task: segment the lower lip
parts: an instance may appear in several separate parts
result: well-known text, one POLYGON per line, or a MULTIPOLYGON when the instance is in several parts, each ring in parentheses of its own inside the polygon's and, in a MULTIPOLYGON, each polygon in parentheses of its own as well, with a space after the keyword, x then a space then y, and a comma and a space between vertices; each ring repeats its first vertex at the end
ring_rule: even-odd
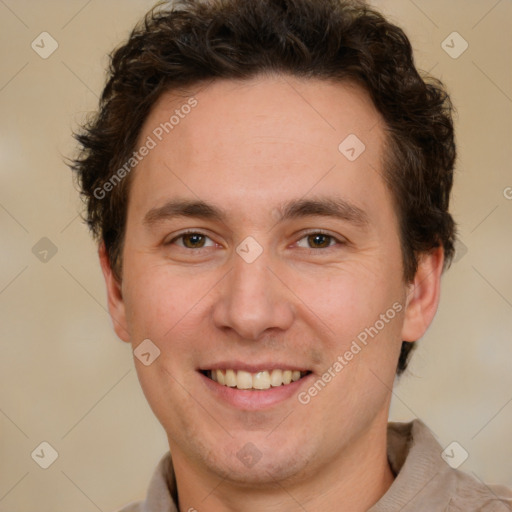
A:
POLYGON ((272 387, 266 390, 239 390, 239 389, 222 385, 214 381, 200 372, 198 372, 207 387, 220 399, 236 408, 249 411, 267 408, 280 403, 298 394, 299 390, 309 379, 313 377, 312 373, 309 374, 296 381, 289 384, 276 387, 272 387))

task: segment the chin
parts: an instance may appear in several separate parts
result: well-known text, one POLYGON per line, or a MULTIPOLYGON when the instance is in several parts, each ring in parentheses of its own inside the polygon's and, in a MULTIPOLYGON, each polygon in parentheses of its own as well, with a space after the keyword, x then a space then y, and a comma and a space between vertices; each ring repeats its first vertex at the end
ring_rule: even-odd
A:
POLYGON ((275 486, 276 482, 299 480, 303 477, 310 461, 308 456, 304 453, 300 453, 299 447, 278 448, 273 446, 267 446, 259 450, 254 443, 246 442, 240 450, 232 451, 226 447, 222 455, 204 461, 210 470, 233 484, 243 487, 253 488, 275 486))

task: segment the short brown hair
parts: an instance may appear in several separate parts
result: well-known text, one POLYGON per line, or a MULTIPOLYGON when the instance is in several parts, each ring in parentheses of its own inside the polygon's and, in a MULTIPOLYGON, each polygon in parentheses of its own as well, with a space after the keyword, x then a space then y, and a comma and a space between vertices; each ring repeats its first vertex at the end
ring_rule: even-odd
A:
MULTIPOLYGON (((452 118, 452 104, 442 84, 437 80, 419 74, 414 64, 411 45, 403 31, 362 2, 337 0, 182 0, 158 4, 132 32, 127 42, 112 53, 107 83, 101 97, 99 109, 76 137, 81 146, 80 155, 72 162, 86 207, 86 221, 96 238, 104 244, 115 275, 120 279, 122 272, 121 258, 127 211, 130 175, 125 178, 105 197, 98 198, 97 192, 130 157, 143 124, 156 100, 165 92, 217 79, 248 79, 264 72, 287 74, 303 78, 313 78, 356 83, 367 91, 386 123, 387 139, 384 178, 394 198, 399 221, 405 281, 412 281, 417 269, 417 255, 440 246, 444 249, 446 267, 454 253, 455 224, 448 210, 456 154, 452 118)), ((403 342, 397 369, 398 375, 404 371, 415 343, 403 342)))

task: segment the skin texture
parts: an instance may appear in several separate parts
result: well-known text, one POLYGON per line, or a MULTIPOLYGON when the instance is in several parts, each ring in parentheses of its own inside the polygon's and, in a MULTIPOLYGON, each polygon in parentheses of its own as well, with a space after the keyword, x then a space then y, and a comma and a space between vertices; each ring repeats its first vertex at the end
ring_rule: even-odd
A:
MULTIPOLYGON (((244 511, 348 510, 365 511, 385 493, 394 479, 386 459, 386 428, 391 394, 401 342, 422 337, 437 309, 443 256, 440 248, 422 257, 414 283, 404 283, 397 219, 392 198, 381 176, 385 125, 366 93, 353 85, 266 75, 245 82, 217 81, 193 91, 197 104, 138 165, 132 178, 123 256, 122 282, 115 280, 102 246, 99 252, 107 286, 110 311, 117 334, 135 348, 145 339, 150 339, 162 353, 149 367, 134 359, 146 399, 167 433, 176 473, 181 510, 244 511), (295 392, 274 405, 261 406, 252 398, 261 391, 239 391, 246 401, 235 406, 218 394, 198 371, 226 361, 306 369, 313 374, 295 384, 295 392), (279 207, 289 200, 342 198, 365 212, 366 225, 319 214, 279 221, 279 207), (397 302, 402 308, 307 405, 299 402, 297 393, 306 391, 349 348, 353 340, 397 302), (224 220, 179 217, 143 222, 148 212, 178 198, 211 203, 226 212, 224 220), (364 153, 350 162, 337 147, 351 133, 365 143, 364 153), (248 264, 235 250, 250 235, 264 250, 256 260, 248 264), (187 228, 207 236, 201 248, 187 248, 178 237, 187 228), (250 467, 236 455, 245 445, 257 450, 259 460, 250 467), (335 238, 320 239, 320 248, 306 236, 321 230, 335 238)), ((140 133, 140 145, 189 98, 169 92, 160 97, 140 133)))

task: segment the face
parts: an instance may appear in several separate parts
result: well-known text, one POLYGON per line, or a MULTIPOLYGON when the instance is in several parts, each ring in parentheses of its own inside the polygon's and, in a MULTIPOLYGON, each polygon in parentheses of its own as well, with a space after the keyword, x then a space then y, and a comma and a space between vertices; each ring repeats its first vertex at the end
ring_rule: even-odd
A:
POLYGON ((264 77, 244 82, 218 81, 194 93, 194 100, 167 92, 154 107, 141 132, 138 146, 152 146, 133 172, 123 253, 123 277, 117 285, 103 257, 109 292, 109 304, 118 334, 135 348, 148 338, 161 354, 148 366, 135 359, 138 375, 149 404, 167 433, 175 465, 187 465, 247 485, 262 485, 277 478, 306 479, 384 430, 401 340, 419 338, 428 320, 418 318, 418 301, 424 297, 404 282, 397 218, 390 193, 381 178, 385 127, 367 95, 355 86, 286 77, 264 77))

